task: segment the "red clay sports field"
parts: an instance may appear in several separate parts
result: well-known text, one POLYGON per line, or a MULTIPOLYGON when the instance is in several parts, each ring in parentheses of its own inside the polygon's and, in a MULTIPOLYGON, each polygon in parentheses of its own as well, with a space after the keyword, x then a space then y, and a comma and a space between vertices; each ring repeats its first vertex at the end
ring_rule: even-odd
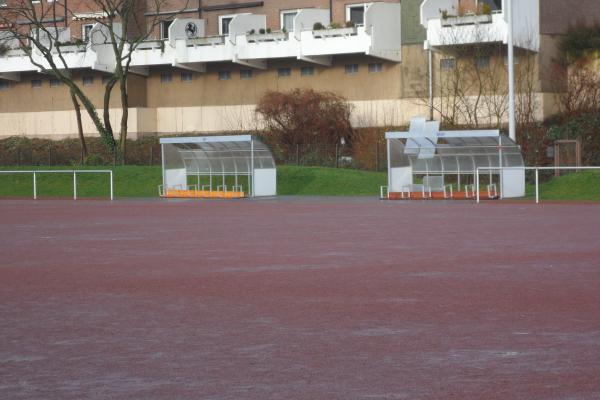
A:
POLYGON ((599 205, 436 202, 382 202, 371 199, 287 198, 255 201, 31 201, 3 200, 0 204, 0 399, 520 399, 567 400, 600 399, 600 209, 599 205))

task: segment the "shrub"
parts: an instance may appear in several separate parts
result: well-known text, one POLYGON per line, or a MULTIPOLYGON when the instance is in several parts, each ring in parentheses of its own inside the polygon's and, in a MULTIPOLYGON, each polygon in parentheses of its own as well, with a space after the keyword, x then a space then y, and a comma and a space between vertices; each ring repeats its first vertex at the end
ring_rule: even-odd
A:
POLYGON ((313 29, 314 31, 323 30, 325 29, 325 27, 322 23, 318 22, 317 22, 313 25, 313 29))
POLYGON ((351 107, 344 98, 329 92, 319 92, 309 89, 295 89, 289 92, 268 92, 259 100, 256 111, 263 118, 266 128, 265 136, 275 149, 281 153, 284 158, 293 158, 298 145, 311 145, 316 144, 327 147, 335 147, 343 138, 348 144, 352 136, 352 130, 350 122, 351 107))
POLYGON ((345 26, 347 28, 354 28, 356 25, 354 21, 346 21, 345 26))
POLYGON ((339 29, 341 28, 341 24, 340 24, 336 22, 332 22, 329 27, 331 29, 339 29))
POLYGON ((548 136, 550 140, 554 140, 565 139, 569 140, 580 139, 582 146, 582 161, 583 165, 600 165, 600 113, 588 113, 576 117, 572 117, 562 123, 557 124, 551 127, 548 132, 548 136))

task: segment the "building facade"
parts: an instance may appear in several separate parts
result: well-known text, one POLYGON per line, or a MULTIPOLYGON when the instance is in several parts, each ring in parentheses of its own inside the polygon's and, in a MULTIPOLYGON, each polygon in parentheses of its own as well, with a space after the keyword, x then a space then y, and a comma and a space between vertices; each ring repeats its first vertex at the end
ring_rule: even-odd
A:
MULTIPOLYGON (((442 84, 451 71, 459 66, 465 49, 502 47, 508 39, 504 0, 385 0, 367 3, 353 0, 173 0, 165 2, 159 11, 151 6, 157 2, 139 0, 136 10, 136 23, 151 31, 151 35, 133 52, 131 63, 129 126, 130 136, 241 131, 260 128, 261 124, 253 109, 266 90, 283 91, 300 88, 335 92, 353 104, 353 125, 358 126, 405 125, 414 115, 428 115, 432 92, 435 113, 441 113, 450 102, 442 84)), ((0 137, 20 135, 58 139, 77 136, 77 127, 69 90, 50 76, 42 74, 8 35, 9 27, 0 25, 0 40, 5 39, 0 54, 0 137)), ((93 21, 103 17, 102 10, 94 8, 95 1, 39 0, 40 7, 45 6, 47 22, 61 28, 61 40, 72 46, 66 57, 73 76, 98 108, 102 107, 107 73, 114 63, 108 43, 93 39, 102 35, 102 27, 93 21)), ((545 71, 556 55, 556 39, 570 24, 560 11, 566 2, 555 0, 515 0, 515 34, 518 54, 534 61, 535 96, 539 104, 538 119, 553 112, 552 88, 545 86, 545 71)), ((500 63, 501 55, 487 50, 474 61, 480 67, 500 63)), ((109 108, 116 124, 120 117, 119 98, 114 94, 109 108)), ((582 15, 600 15, 597 2, 591 0, 582 15)), ((96 129, 84 114, 84 133, 94 135, 96 129)), ((11 8, 11 0, 0 1, 0 13, 11 8)), ((27 29, 27 21, 16 20, 19 29, 27 29)), ((569 17, 574 22, 579 19, 571 10, 569 17)), ((500 82, 494 90, 501 91, 505 83, 500 82)))

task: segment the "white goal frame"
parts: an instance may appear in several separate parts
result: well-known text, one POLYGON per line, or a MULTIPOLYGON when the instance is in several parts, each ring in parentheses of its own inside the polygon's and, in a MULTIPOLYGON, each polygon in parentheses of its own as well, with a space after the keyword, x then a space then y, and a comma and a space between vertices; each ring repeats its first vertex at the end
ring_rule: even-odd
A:
POLYGON ((100 174, 104 173, 109 174, 110 186, 110 201, 114 200, 114 191, 113 170, 0 170, 0 174, 32 174, 33 182, 33 199, 37 200, 38 195, 37 190, 37 174, 55 173, 72 174, 73 178, 73 199, 77 201, 77 174, 84 174, 89 173, 100 174))

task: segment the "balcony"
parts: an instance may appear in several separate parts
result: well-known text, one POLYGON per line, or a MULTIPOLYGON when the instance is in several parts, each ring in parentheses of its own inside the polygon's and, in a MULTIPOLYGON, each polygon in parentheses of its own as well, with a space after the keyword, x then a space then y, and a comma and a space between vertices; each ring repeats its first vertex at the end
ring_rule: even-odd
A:
MULTIPOLYGON (((304 9, 299 11, 294 19, 294 28, 292 32, 271 32, 266 29, 266 15, 238 14, 230 21, 228 35, 205 37, 205 21, 198 19, 177 19, 169 26, 169 39, 142 42, 133 53, 131 62, 132 72, 147 75, 150 67, 164 65, 201 72, 205 72, 207 63, 230 62, 255 68, 266 69, 268 60, 286 58, 297 59, 330 66, 332 56, 344 54, 362 54, 398 62, 400 61, 400 3, 376 3, 369 4, 365 11, 365 22, 363 26, 337 29, 312 30, 316 22, 326 26, 329 22, 329 10, 319 9, 304 9)), ((90 33, 91 41, 83 46, 79 45, 62 46, 61 51, 70 68, 87 68, 103 71, 114 70, 114 55, 110 44, 101 41, 95 42, 94 37, 108 37, 101 24, 96 24, 90 33)), ((5 74, 39 70, 24 53, 11 49, 6 55, 0 57, 0 74, 5 74)), ((61 41, 68 41, 71 33, 66 31, 61 33, 61 41)), ((46 61, 38 54, 35 61, 45 65, 46 61)))
MULTIPOLYGON (((421 23, 427 30, 427 46, 434 48, 485 43, 508 43, 508 26, 505 13, 506 7, 503 0, 498 10, 493 10, 489 7, 479 7, 472 10, 464 10, 460 8, 458 0, 425 0, 421 5, 421 23)), ((520 0, 513 1, 514 31, 514 40, 515 46, 534 51, 539 51, 539 8, 537 0, 520 0)))

